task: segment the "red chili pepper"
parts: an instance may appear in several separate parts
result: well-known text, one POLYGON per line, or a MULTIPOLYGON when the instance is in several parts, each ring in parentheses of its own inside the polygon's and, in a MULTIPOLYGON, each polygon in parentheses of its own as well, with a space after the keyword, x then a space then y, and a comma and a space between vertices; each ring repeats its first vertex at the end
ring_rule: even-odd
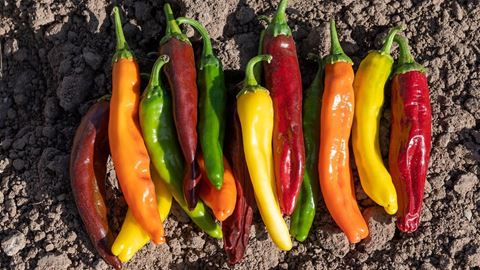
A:
POLYGON ((394 40, 400 45, 400 53, 399 62, 392 81, 392 96, 391 100, 392 110, 392 124, 389 157, 389 167, 397 193, 398 202, 397 225, 400 230, 406 232, 413 232, 418 228, 426 178, 428 168, 431 146, 431 110, 428 83, 424 67, 415 62, 409 50, 407 39, 396 35, 394 40))
POLYGON ((286 22, 285 11, 287 4, 287 0, 282 0, 276 13, 275 17, 266 30, 263 43, 263 53, 272 55, 272 60, 270 64, 264 63, 266 85, 269 90, 273 101, 274 111, 273 148, 275 176, 280 207, 283 214, 291 215, 294 210, 304 174, 305 156, 302 123, 302 82, 295 44, 289 27, 286 22))
POLYGON ((243 146, 242 133, 240 123, 236 109, 236 103, 232 100, 230 108, 227 124, 226 145, 225 153, 227 159, 230 163, 234 175, 237 192, 237 197, 235 209, 231 216, 222 222, 224 249, 227 255, 230 264, 238 263, 243 257, 248 244, 250 229, 253 218, 253 210, 255 203, 254 193, 249 174, 245 158, 243 146))
POLYGON ((173 98, 173 114, 180 145, 186 162, 186 170, 184 180, 184 195, 190 210, 194 209, 198 200, 198 186, 201 175, 197 164, 195 158, 197 147, 197 106, 198 94, 196 82, 196 72, 194 54, 193 49, 187 37, 181 32, 179 27, 174 18, 172 10, 169 4, 165 4, 164 9, 167 21, 166 35, 161 39, 160 54, 169 56, 170 62, 165 66, 164 70, 169 83, 173 98))
POLYGON ((110 249, 114 239, 108 225, 107 212, 107 208, 105 202, 105 183, 108 157, 110 153, 109 148, 108 133, 109 111, 109 102, 104 100, 98 102, 92 106, 83 118, 75 134, 71 152, 70 167, 70 179, 75 202, 77 206, 78 211, 93 245, 103 259, 116 269, 121 269, 122 265, 119 259, 111 253, 110 249))

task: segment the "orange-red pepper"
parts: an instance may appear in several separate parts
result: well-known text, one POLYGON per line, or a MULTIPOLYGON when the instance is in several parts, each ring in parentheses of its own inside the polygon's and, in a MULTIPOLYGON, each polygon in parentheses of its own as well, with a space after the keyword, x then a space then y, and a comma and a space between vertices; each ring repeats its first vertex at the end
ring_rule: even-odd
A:
POLYGON ((330 25, 332 45, 330 55, 325 58, 325 80, 324 91, 322 99, 319 161, 318 165, 320 184, 324 200, 329 211, 336 223, 343 231, 351 243, 356 243, 368 236, 368 227, 359 209, 355 196, 355 192, 350 165, 349 148, 349 139, 353 120, 355 99, 353 86, 354 74, 351 59, 343 51, 339 43, 335 27, 335 22, 331 20, 330 25))
POLYGON ((237 194, 235 180, 230 166, 225 158, 223 158, 224 166, 224 181, 221 188, 217 189, 208 179, 203 156, 199 156, 198 161, 202 175, 202 178, 200 183, 199 196, 204 202, 213 212, 215 216, 219 221, 223 221, 233 213, 236 204, 237 194))
POLYGON ((150 171, 150 160, 141 132, 138 113, 140 97, 140 78, 138 65, 124 38, 118 7, 114 7, 115 25, 117 40, 116 52, 113 58, 112 83, 112 93, 110 105, 110 119, 108 129, 111 154, 118 180, 126 201, 136 220, 150 236, 154 243, 159 244, 165 241, 163 227, 158 210, 155 192, 155 187, 152 181, 150 171))

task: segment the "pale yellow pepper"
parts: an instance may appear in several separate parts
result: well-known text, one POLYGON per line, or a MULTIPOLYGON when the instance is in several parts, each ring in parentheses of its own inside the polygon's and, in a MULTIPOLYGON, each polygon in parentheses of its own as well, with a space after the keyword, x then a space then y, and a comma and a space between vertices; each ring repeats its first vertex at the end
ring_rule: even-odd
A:
POLYGON ((393 28, 390 32, 384 45, 381 51, 371 51, 361 63, 356 73, 353 85, 355 97, 355 110, 352 134, 352 143, 355 160, 360 179, 361 184, 365 192, 373 201, 382 206, 388 214, 396 214, 398 207, 396 191, 392 181, 392 178, 385 166, 382 159, 379 140, 379 131, 381 112, 384 100, 384 87, 391 73, 394 61, 390 54, 393 38, 400 28, 393 28))
POLYGON ((268 90, 258 85, 255 79, 253 72, 254 65, 260 61, 270 61, 273 57, 269 55, 260 55, 251 59, 247 65, 246 72, 245 87, 237 96, 237 108, 242 130, 243 142, 246 161, 253 187, 258 208, 260 212, 262 219, 271 238, 276 245, 282 250, 288 251, 293 247, 288 228, 281 213, 276 192, 273 163, 272 142, 273 118, 273 104, 268 90))
MULTIPOLYGON (((114 242, 111 249, 112 253, 115 255, 124 263, 128 261, 145 245, 151 240, 149 236, 136 221, 130 209, 128 209, 126 216, 121 229, 114 242)), ((172 203, 172 196, 165 183, 160 178, 156 170, 151 166, 152 177, 155 187, 158 210, 162 221, 164 222, 170 211, 172 203)))

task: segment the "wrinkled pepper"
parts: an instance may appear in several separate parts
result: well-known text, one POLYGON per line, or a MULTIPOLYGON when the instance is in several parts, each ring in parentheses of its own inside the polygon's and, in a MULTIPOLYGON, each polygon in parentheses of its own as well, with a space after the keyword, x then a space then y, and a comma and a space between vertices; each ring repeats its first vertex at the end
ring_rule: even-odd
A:
POLYGON ((184 162, 180 146, 177 137, 172 112, 172 99, 171 94, 167 89, 163 83, 160 76, 161 70, 165 63, 169 61, 168 56, 164 55, 159 57, 155 63, 150 76, 150 80, 142 96, 139 113, 141 127, 146 146, 150 156, 152 164, 167 187, 179 205, 193 221, 198 226, 209 235, 215 238, 222 238, 222 234, 221 229, 207 210, 203 202, 199 201, 194 209, 190 211, 183 195, 182 184, 183 178, 184 162))
POLYGON ((203 48, 198 67, 198 85, 199 89, 198 122, 198 134, 203 155, 207 174, 209 180, 216 189, 221 189, 224 180, 223 149, 225 127, 226 91, 223 68, 220 61, 213 52, 210 38, 206 29, 200 23, 195 20, 181 17, 176 20, 180 24, 188 24, 195 28, 200 34, 203 40, 203 48))
POLYGON ((138 110, 140 98, 140 81, 138 65, 124 38, 118 7, 114 7, 115 25, 117 40, 116 52, 113 58, 112 81, 112 93, 110 105, 110 118, 108 132, 112 159, 120 186, 129 208, 137 221, 150 236, 155 244, 165 242, 162 222, 158 212, 154 186, 150 173, 150 160, 142 136, 138 119, 138 110))
MULTIPOLYGON (((127 213, 121 229, 114 242, 111 249, 113 254, 117 256, 123 263, 127 262, 144 246, 150 241, 150 237, 142 228, 135 219, 130 208, 127 213)), ((160 217, 163 222, 169 214, 172 204, 172 195, 154 168, 151 166, 152 179, 155 185, 157 201, 157 205, 160 217)))
POLYGON ((320 127, 320 147, 318 165, 320 184, 325 203, 332 217, 345 234, 351 243, 356 243, 368 236, 369 232, 367 224, 360 211, 355 195, 355 191, 350 163, 349 142, 350 134, 354 115, 355 103, 353 84, 354 79, 353 62, 344 52, 339 42, 334 20, 330 20, 331 42, 331 52, 325 59, 325 86, 322 99, 320 127))
POLYGON ((229 264, 238 263, 243 257, 248 243, 251 225, 253 220, 253 216, 255 200, 252 184, 250 179, 245 157, 242 139, 241 127, 236 108, 236 102, 234 96, 236 92, 229 99, 227 110, 228 119, 226 133, 227 131, 225 150, 225 154, 231 165, 235 181, 237 193, 236 203, 234 211, 232 215, 222 222, 222 230, 224 235, 223 242, 224 249, 227 255, 229 264))
POLYGON ((121 269, 122 265, 119 259, 109 251, 113 241, 113 236, 108 224, 107 209, 105 202, 107 162, 109 154, 108 130, 109 112, 109 101, 102 100, 94 104, 88 111, 82 119, 76 131, 71 152, 69 169, 72 192, 78 211, 93 246, 104 260, 116 269, 121 269))
POLYGON ((397 193, 399 208, 397 214, 397 225, 400 230, 406 232, 413 232, 418 228, 420 217, 431 148, 431 128, 432 120, 428 82, 425 68, 416 62, 410 52, 406 38, 396 35, 394 40, 400 45, 400 57, 392 81, 392 96, 391 100, 392 112, 392 121, 389 156, 389 167, 397 193))
POLYGON ((319 192, 318 171, 318 159, 320 136, 320 112, 323 89, 324 67, 322 59, 318 59, 318 69, 313 81, 308 89, 305 90, 303 101, 303 123, 305 154, 305 170, 301 189, 297 200, 296 207, 291 217, 290 230, 290 234, 302 243, 307 238, 314 219, 315 215, 319 192))
POLYGON ((187 37, 181 31, 175 19, 170 5, 167 3, 164 8, 167 24, 165 36, 160 40, 160 54, 169 56, 170 60, 164 69, 173 97, 173 113, 177 134, 186 164, 183 185, 184 195, 189 209, 193 210, 197 204, 198 198, 198 185, 200 181, 200 174, 198 165, 195 159, 197 148, 197 110, 198 94, 197 90, 195 61, 193 49, 187 37))
POLYGON ((272 55, 260 55, 251 59, 247 65, 246 70, 245 86, 237 96, 237 108, 242 130, 243 143, 245 156, 257 203, 258 208, 267 230, 273 241, 281 250, 291 250, 292 244, 287 226, 282 215, 275 191, 275 178, 273 164, 272 144, 273 124, 274 113, 272 100, 269 94, 268 90, 258 85, 254 75, 253 69, 254 65, 260 61, 272 61, 272 55))
POLYGON ((273 20, 266 29, 263 41, 263 53, 273 55, 272 63, 264 63, 264 73, 266 85, 270 92, 273 101, 274 111, 273 148, 275 178, 280 207, 283 214, 289 215, 293 213, 304 174, 305 158, 302 122, 302 82, 295 44, 291 31, 286 21, 285 12, 288 0, 282 0, 273 20))
POLYGON ((236 189, 235 180, 231 169, 226 159, 223 160, 224 164, 224 182, 220 190, 217 189, 213 186, 208 178, 206 168, 206 162, 203 157, 200 156, 198 159, 201 172, 202 172, 202 179, 200 184, 199 195, 206 205, 211 209, 218 221, 223 221, 230 216, 233 212, 235 208, 237 193, 236 189))
POLYGON ((375 202, 383 207, 388 214, 395 214, 398 208, 396 191, 389 173, 384 165, 381 154, 379 140, 379 132, 381 113, 384 100, 384 91, 385 85, 391 73, 394 61, 390 53, 395 34, 401 30, 399 26, 390 30, 382 49, 378 51, 373 51, 368 54, 365 59, 361 62, 354 79, 355 108, 355 112, 352 135, 352 142, 355 161, 359 175, 361 184, 366 194, 375 202))

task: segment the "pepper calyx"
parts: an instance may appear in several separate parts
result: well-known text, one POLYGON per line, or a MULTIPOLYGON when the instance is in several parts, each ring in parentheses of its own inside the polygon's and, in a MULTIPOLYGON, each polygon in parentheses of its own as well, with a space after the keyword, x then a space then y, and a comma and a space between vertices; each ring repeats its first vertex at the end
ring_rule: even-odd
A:
POLYGON ((218 58, 212 54, 209 55, 203 56, 202 56, 200 60, 199 69, 202 70, 207 66, 210 66, 221 67, 221 64, 218 58))
POLYGON ((287 6, 288 0, 281 0, 281 1, 275 15, 273 19, 268 26, 266 30, 269 33, 275 37, 280 35, 291 36, 292 34, 291 30, 287 23, 285 11, 287 6))
POLYGON ((165 36, 161 39, 160 44, 163 44, 167 42, 171 39, 174 38, 181 41, 191 45, 190 41, 189 41, 187 36, 181 32, 180 28, 177 23, 174 17, 170 4, 166 3, 164 6, 164 11, 166 19, 167 25, 166 29, 165 36))
POLYGON ((400 51, 400 55, 397 66, 395 70, 394 74, 404 74, 411 71, 418 71, 424 73, 426 73, 426 68, 420 64, 415 61, 411 53, 409 48, 408 41, 406 38, 396 34, 394 38, 394 42, 395 42, 399 45, 400 51))
POLYGON ((112 63, 118 62, 118 61, 122 59, 126 59, 130 60, 134 58, 134 56, 127 43, 123 32, 122 24, 120 16, 120 11, 118 7, 119 6, 114 6, 113 11, 114 16, 114 20, 116 39, 116 50, 114 54, 112 59, 112 63))

